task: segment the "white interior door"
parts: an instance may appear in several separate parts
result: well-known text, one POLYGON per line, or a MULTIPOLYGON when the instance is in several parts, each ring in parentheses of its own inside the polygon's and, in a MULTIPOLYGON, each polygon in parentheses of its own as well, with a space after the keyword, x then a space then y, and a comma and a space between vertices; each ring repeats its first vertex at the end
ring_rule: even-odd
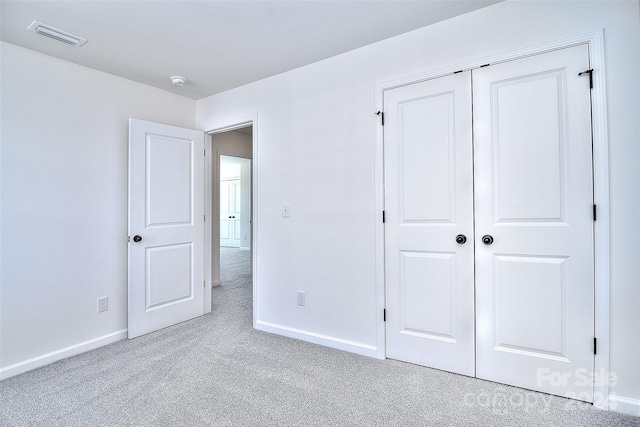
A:
POLYGON ((385 91, 384 96, 385 121, 384 134, 385 179, 385 247, 387 296, 386 351, 388 357, 471 376, 475 375, 474 358, 473 186, 471 111, 471 72, 466 72, 385 91))
POLYGON ((593 371, 594 352, 593 199, 589 78, 577 75, 589 68, 588 47, 584 45, 474 70, 475 215, 476 221, 477 377, 588 401, 593 401, 593 386, 584 376, 593 371))
POLYGON ((129 297, 128 336, 132 338, 202 315, 204 310, 204 134, 197 131, 138 120, 130 119, 129 130, 129 297))
POLYGON ((240 247, 241 239, 241 179, 233 179, 231 180, 225 180, 220 182, 220 245, 227 247, 240 247))
POLYGON ((589 68, 588 48, 584 45, 476 69, 472 73, 461 73, 385 91, 384 159, 385 163, 385 258, 387 297, 386 352, 388 357, 469 375, 475 375, 480 378, 593 402, 593 385, 589 379, 594 363, 593 193, 589 77, 578 75, 589 68), (470 241, 458 246, 454 240, 457 234, 465 234, 470 241), (474 345, 474 296, 475 300, 475 350, 474 345), (473 104, 473 125, 469 110, 473 104), (473 145, 469 132, 473 126, 473 145))

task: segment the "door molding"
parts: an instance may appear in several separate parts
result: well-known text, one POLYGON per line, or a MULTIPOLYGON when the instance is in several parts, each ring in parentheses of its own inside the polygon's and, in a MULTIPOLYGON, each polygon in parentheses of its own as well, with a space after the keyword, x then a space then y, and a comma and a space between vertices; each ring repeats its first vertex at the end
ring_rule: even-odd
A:
MULTIPOLYGON (((206 137, 205 144, 207 154, 205 164, 205 207, 206 217, 212 219, 205 222, 205 277, 213 286, 212 275, 213 258, 220 259, 219 244, 220 239, 219 222, 219 187, 216 192, 217 198, 213 197, 214 187, 213 182, 220 183, 219 168, 217 177, 213 177, 212 162, 218 160, 221 153, 213 149, 211 135, 231 131, 250 126, 253 128, 252 135, 251 184, 252 193, 251 206, 251 256, 253 280, 252 292, 253 306, 253 328, 255 329, 258 316, 258 303, 257 299, 258 293, 258 255, 259 205, 257 196, 258 192, 258 113, 248 116, 244 116, 236 120, 205 130, 206 137), (218 225, 214 229, 214 223, 218 225)), ((211 301, 211 286, 205 288, 205 313, 211 311, 211 305, 206 303, 211 301)))
MULTIPOLYGON (((595 318, 594 331, 598 341, 595 359, 594 372, 603 373, 602 378, 608 378, 610 366, 609 350, 610 344, 610 273, 609 269, 610 249, 609 218, 609 169, 607 109, 604 40, 604 31, 600 29, 523 48, 452 65, 376 84, 374 112, 383 111, 383 95, 386 90, 448 75, 456 71, 473 69, 485 64, 492 64, 519 59, 524 57, 582 44, 588 44, 590 65, 593 70, 593 88, 591 92, 592 111, 594 202, 597 206, 597 219, 594 223, 594 258, 595 318)), ((376 267, 375 275, 376 301, 376 312, 380 313, 376 326, 376 354, 379 359, 384 359, 386 354, 385 339, 385 324, 382 313, 385 307, 385 292, 384 225, 381 219, 381 214, 384 209, 384 166, 383 129, 376 115, 375 126, 375 201, 376 221, 375 239, 376 267)), ((606 381, 594 385, 594 407, 609 410, 609 386, 606 381)))

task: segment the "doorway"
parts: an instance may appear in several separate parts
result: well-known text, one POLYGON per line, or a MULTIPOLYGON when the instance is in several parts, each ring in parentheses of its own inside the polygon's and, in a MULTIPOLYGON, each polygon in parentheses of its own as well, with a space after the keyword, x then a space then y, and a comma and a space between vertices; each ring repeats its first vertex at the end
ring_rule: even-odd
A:
POLYGON ((212 154, 210 158, 211 176, 211 204, 212 208, 211 237, 211 275, 213 287, 221 285, 221 273, 225 260, 229 258, 221 256, 221 246, 249 252, 251 270, 253 270, 253 170, 253 123, 249 122, 210 133, 212 154))

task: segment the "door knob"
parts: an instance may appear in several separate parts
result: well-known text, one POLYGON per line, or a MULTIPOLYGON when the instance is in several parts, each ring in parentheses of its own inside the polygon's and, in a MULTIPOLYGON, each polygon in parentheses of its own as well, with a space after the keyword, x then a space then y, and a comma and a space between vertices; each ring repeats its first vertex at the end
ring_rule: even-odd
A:
POLYGON ((456 243, 460 244, 464 244, 467 240, 466 236, 462 234, 460 234, 456 236, 456 243))
POLYGON ((136 235, 133 237, 133 241, 135 242, 139 242, 142 241, 142 237, 140 235, 136 235))
POLYGON ((482 242, 486 245, 490 245, 492 244, 494 240, 492 236, 490 235, 484 235, 482 238, 482 242))

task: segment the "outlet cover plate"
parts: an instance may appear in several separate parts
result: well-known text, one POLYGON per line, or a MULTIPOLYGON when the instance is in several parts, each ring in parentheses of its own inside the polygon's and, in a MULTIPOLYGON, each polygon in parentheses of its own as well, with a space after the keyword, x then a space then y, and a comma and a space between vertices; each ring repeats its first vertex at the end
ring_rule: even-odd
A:
POLYGON ((108 297, 104 296, 106 297, 101 297, 97 299, 97 312, 103 312, 108 310, 108 297))

